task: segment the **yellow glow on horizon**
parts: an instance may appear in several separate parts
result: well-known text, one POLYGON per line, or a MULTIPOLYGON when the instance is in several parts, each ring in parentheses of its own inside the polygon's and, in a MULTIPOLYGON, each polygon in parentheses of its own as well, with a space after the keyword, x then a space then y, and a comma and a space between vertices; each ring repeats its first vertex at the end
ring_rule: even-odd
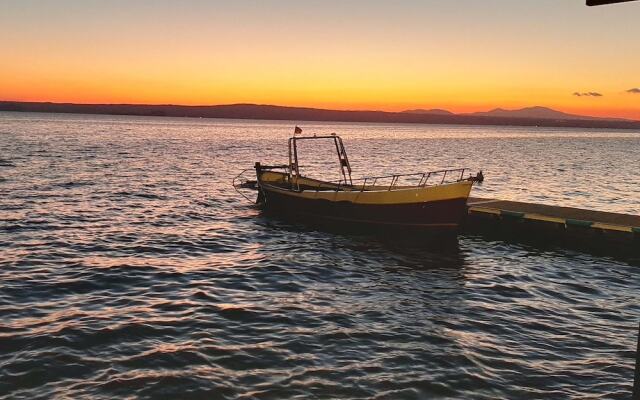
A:
POLYGON ((605 79, 593 85, 606 94, 602 97, 578 97, 571 95, 580 85, 580 77, 563 78, 572 71, 552 74, 548 71, 515 66, 509 71, 486 62, 476 64, 471 72, 454 65, 431 65, 426 73, 422 69, 430 60, 414 57, 411 64, 393 62, 380 57, 366 64, 353 59, 346 62, 311 61, 307 64, 284 65, 278 58, 264 58, 258 70, 250 57, 244 57, 229 64, 218 64, 215 59, 190 64, 188 60, 148 59, 143 56, 114 61, 59 58, 49 60, 45 69, 31 56, 0 65, 0 82, 2 100, 92 103, 122 103, 199 105, 251 103, 323 108, 398 111, 413 108, 442 108, 454 112, 484 111, 497 107, 512 109, 538 105, 586 115, 622 117, 640 119, 640 96, 626 93, 605 79), (508 82, 528 82, 517 86, 508 82))

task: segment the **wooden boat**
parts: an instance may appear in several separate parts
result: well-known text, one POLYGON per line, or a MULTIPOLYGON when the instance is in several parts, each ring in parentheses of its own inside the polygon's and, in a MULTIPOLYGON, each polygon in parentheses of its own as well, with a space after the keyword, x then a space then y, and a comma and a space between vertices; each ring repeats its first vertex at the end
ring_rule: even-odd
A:
POLYGON ((267 210, 298 219, 343 223, 347 224, 447 229, 456 229, 466 214, 466 203, 473 183, 483 179, 482 172, 475 176, 465 176, 467 169, 461 168, 409 174, 400 174, 352 179, 351 168, 343 142, 339 136, 334 134, 325 136, 293 136, 288 140, 289 163, 285 165, 263 165, 257 162, 254 166, 257 180, 253 181, 242 178, 244 171, 234 181, 234 188, 252 188, 258 190, 257 203, 267 210), (339 161, 341 180, 332 182, 301 176, 298 161, 298 141, 312 141, 333 140, 339 161))

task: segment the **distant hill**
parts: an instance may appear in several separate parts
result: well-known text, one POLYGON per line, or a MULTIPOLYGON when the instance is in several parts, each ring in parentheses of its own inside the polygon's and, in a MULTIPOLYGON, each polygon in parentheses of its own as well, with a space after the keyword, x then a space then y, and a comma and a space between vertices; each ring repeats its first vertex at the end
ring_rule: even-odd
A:
POLYGON ((640 131, 640 121, 601 119, 577 116, 556 112, 553 118, 549 118, 549 112, 535 118, 521 114, 485 115, 441 113, 384 112, 380 111, 351 111, 249 104, 216 105, 208 106, 154 105, 116 104, 78 104, 64 103, 0 101, 0 111, 97 114, 178 117, 188 117, 273 120, 354 122, 392 123, 445 124, 474 125, 503 125, 526 126, 565 127, 633 129, 640 131))
POLYGON ((621 120, 619 119, 595 117, 571 114, 562 112, 545 107, 537 106, 529 107, 513 110, 508 110, 500 108, 497 108, 487 112, 478 112, 467 114, 466 115, 493 117, 527 118, 545 119, 568 120, 621 120))
POLYGON ((417 114, 429 114, 448 115, 453 115, 455 114, 447 110, 441 109, 411 109, 413 110, 408 110, 402 111, 402 113, 417 114))

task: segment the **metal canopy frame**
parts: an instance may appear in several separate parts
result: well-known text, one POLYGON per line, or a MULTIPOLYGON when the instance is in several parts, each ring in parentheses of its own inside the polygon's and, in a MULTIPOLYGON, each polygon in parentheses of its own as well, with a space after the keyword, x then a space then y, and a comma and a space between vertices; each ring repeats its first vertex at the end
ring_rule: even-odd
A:
POLYGON ((347 154, 342 139, 334 133, 333 134, 321 136, 294 136, 288 139, 288 152, 289 158, 288 171, 290 182, 299 186, 298 179, 300 176, 297 147, 297 142, 301 140, 307 140, 328 139, 333 140, 338 158, 339 165, 342 178, 340 181, 346 184, 352 185, 351 169, 347 154))

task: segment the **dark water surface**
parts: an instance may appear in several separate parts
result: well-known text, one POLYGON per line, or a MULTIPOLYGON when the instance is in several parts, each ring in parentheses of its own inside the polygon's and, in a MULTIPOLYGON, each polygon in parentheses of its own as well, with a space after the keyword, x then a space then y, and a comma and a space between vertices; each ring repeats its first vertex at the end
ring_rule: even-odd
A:
MULTIPOLYGON (((637 321, 640 315, 640 268, 627 262, 553 248, 544 249, 468 236, 443 244, 431 244, 420 238, 387 238, 324 232, 267 218, 230 189, 231 177, 255 161, 281 163, 286 155, 285 141, 294 123, 123 117, 0 113, 0 398, 244 398, 474 398, 628 399, 632 384, 637 321)), ((305 132, 342 132, 356 175, 460 166, 483 168, 488 181, 473 194, 640 214, 640 186, 636 168, 640 165, 640 133, 595 130, 354 124, 305 124, 305 132)))

